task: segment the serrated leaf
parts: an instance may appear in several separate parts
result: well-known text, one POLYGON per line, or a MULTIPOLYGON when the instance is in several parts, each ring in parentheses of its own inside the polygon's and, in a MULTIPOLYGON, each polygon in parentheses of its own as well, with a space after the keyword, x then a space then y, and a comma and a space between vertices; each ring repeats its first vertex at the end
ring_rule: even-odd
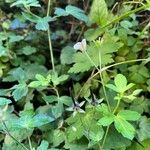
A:
POLYGON ((110 128, 109 130, 109 134, 107 136, 106 141, 104 147, 104 149, 108 150, 115 149, 113 150, 117 150, 121 149, 119 150, 125 150, 121 148, 129 146, 131 145, 130 139, 129 141, 127 138, 125 138, 113 128, 110 128))
POLYGON ((12 121, 12 127, 18 129, 16 128, 20 129, 24 128, 27 129, 31 129, 35 127, 39 127, 46 124, 51 122, 54 121, 54 118, 51 117, 47 115, 43 114, 38 114, 34 116, 27 114, 29 115, 24 115, 22 116, 18 119, 12 121))
POLYGON ((118 92, 123 93, 126 89, 127 84, 127 80, 125 76, 121 74, 117 74, 117 75, 114 80, 115 84, 117 88, 118 92))
POLYGON ((32 120, 32 122, 34 126, 35 127, 39 127, 43 125, 54 121, 54 118, 51 117, 45 114, 38 114, 34 116, 32 120))
POLYGON ((37 81, 32 81, 28 86, 28 87, 35 88, 39 87, 41 84, 41 82, 37 81))
POLYGON ((88 47, 87 45, 87 49, 86 53, 82 52, 83 53, 79 52, 75 53, 74 58, 73 57, 75 63, 71 69, 70 67, 69 73, 75 73, 84 72, 89 70, 93 67, 98 66, 96 67, 100 66, 100 58, 101 60, 101 66, 106 65, 113 62, 112 55, 112 53, 117 51, 120 47, 121 46, 120 43, 114 41, 117 41, 112 37, 108 36, 103 42, 103 43, 98 42, 100 41, 93 42, 92 41, 88 47), (88 53, 88 57, 87 55, 88 53), (90 56, 90 60, 89 58, 90 56), (92 63, 91 61, 92 59, 92 63))
POLYGON ((121 116, 116 116, 114 122, 115 127, 119 133, 120 133, 125 137, 131 140, 134 138, 135 134, 135 130, 133 126, 123 118, 119 117, 121 116))
POLYGON ((85 22, 88 22, 88 17, 83 13, 85 12, 77 7, 70 5, 69 4, 66 8, 66 12, 69 14, 70 14, 76 18, 85 22))
POLYGON ((26 55, 30 55, 36 52, 36 48, 34 47, 29 46, 25 46, 24 48, 23 46, 22 53, 26 55))
POLYGON ((107 126, 109 126, 114 120, 114 115, 109 115, 105 116, 98 120, 98 125, 107 126))
POLYGON ((68 13, 63 9, 61 8, 55 8, 55 10, 54 14, 58 16, 68 16, 70 14, 68 13))
POLYGON ((26 84, 25 83, 21 83, 19 84, 14 86, 11 88, 15 90, 12 92, 12 94, 13 96, 16 101, 20 100, 22 97, 26 96, 28 92, 28 88, 26 84))
POLYGON ((11 100, 8 99, 3 97, 0 97, 0 106, 7 105, 11 103, 11 100))
POLYGON ((47 24, 51 21, 53 21, 53 18, 52 18, 48 16, 49 17, 39 18, 36 25, 37 26, 35 26, 37 30, 40 30, 47 31, 49 27, 49 24, 47 24))
POLYGON ((26 75, 25 71, 21 68, 20 67, 15 69, 11 72, 13 73, 9 73, 12 74, 13 77, 17 80, 21 82, 24 81, 26 81, 26 75))
POLYGON ((141 142, 142 141, 146 139, 149 139, 150 137, 150 119, 144 116, 140 119, 139 127, 138 131, 137 129, 138 138, 141 142))
POLYGON ((60 58, 61 60, 61 64, 66 65, 64 64, 69 64, 73 63, 73 56, 75 53, 75 51, 72 47, 68 46, 62 49, 60 58))
POLYGON ((99 24, 97 25, 102 25, 102 26, 106 24, 108 20, 108 12, 107 5, 105 1, 106 0, 94 0, 92 4, 91 10, 90 13, 90 18, 93 22, 99 24))
POLYGON ((35 0, 18 0, 12 4, 11 7, 18 6, 18 7, 23 5, 25 7, 41 7, 39 3, 39 1, 35 0))
POLYGON ((125 120, 134 121, 138 120, 140 118, 140 114, 137 112, 129 110, 124 110, 120 111, 117 115, 118 115, 125 119, 125 120))

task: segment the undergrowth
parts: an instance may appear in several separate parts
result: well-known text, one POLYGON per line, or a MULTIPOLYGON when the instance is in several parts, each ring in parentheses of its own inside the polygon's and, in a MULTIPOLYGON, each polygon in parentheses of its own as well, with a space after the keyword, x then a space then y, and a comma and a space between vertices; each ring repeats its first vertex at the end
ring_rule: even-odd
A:
POLYGON ((0 103, 0 149, 5 150, 63 150, 67 149, 72 150, 144 150, 149 150, 150 144, 150 98, 149 94, 150 90, 150 39, 149 35, 150 19, 150 0, 127 1, 119 0, 64 0, 60 1, 52 0, 1 0, 0 3, 0 103))

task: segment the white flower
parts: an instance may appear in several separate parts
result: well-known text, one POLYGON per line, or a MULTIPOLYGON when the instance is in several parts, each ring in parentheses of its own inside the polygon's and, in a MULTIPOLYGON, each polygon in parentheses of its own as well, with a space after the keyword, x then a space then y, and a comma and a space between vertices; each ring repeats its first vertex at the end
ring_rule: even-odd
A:
POLYGON ((74 45, 74 49, 77 50, 85 51, 87 46, 86 41, 86 39, 81 40, 83 41, 77 43, 74 45))

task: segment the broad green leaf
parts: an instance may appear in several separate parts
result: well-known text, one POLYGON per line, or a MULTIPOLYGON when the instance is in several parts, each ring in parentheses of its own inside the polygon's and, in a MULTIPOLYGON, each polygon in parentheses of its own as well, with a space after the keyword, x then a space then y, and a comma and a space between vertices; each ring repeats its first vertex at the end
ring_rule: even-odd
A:
POLYGON ((103 25, 107 24, 108 18, 108 12, 107 5, 105 1, 106 0, 94 0, 92 4, 91 10, 90 13, 90 18, 93 22, 98 24, 99 25, 105 26, 103 25))
POLYGON ((12 122, 12 127, 17 128, 15 129, 20 129, 24 128, 29 130, 30 129, 34 128, 35 127, 39 127, 46 124, 51 122, 54 121, 54 118, 51 117, 47 115, 43 114, 38 114, 34 116, 30 115, 24 115, 20 117, 20 118, 13 121, 12 122))
POLYGON ((116 129, 112 128, 110 128, 107 136, 106 141, 104 145, 104 149, 109 150, 113 149, 116 150, 122 150, 121 148, 130 146, 131 144, 130 140, 129 140, 121 135, 122 134, 118 133, 116 129))
POLYGON ((119 117, 121 116, 116 116, 114 120, 114 123, 115 127, 119 133, 120 133, 125 137, 131 140, 134 138, 135 134, 135 130, 133 126, 123 118, 119 117))
POLYGON ((52 96, 44 96, 43 98, 46 102, 50 103, 57 102, 62 103, 68 106, 71 106, 72 104, 72 98, 68 96, 62 96, 58 97, 54 95, 50 95, 52 96))
POLYGON ((9 73, 13 75, 12 76, 14 77, 14 79, 19 81, 22 82, 22 81, 26 81, 26 74, 24 70, 23 69, 19 67, 19 68, 14 69, 12 72, 13 73, 9 73))
POLYGON ((36 81, 32 81, 28 86, 28 87, 35 88, 40 87, 41 83, 42 82, 36 81))
POLYGON ((141 142, 139 142, 143 145, 142 147, 139 143, 135 142, 132 143, 131 147, 128 148, 128 150, 149 150, 150 144, 150 138, 145 140, 141 142), (143 146, 144 146, 144 147, 143 148, 143 146))
POLYGON ((16 6, 18 7, 23 5, 23 6, 27 8, 28 7, 41 7, 39 3, 39 1, 35 0, 18 0, 12 4, 11 7, 16 6))
POLYGON ((140 119, 140 114, 137 112, 129 110, 122 110, 116 115, 120 116, 126 120, 132 121, 136 121, 136 120, 140 119))
POLYGON ((119 93, 121 93, 125 92, 127 84, 127 80, 125 76, 121 74, 117 74, 117 75, 114 80, 116 86, 119 93))
POLYGON ((65 9, 65 10, 61 8, 56 8, 54 14, 56 14, 58 16, 66 16, 71 15, 78 19, 87 23, 89 21, 88 16, 86 16, 83 10, 77 7, 71 5, 67 5, 65 9))
POLYGON ((9 42, 11 43, 18 42, 24 39, 24 37, 19 35, 17 35, 13 34, 9 36, 9 42))
POLYGON ((43 140, 42 141, 40 145, 37 149, 38 150, 48 150, 49 143, 47 141, 43 140))
POLYGON ((11 100, 8 99, 3 97, 0 97, 0 106, 7 105, 11 103, 11 100))
POLYGON ((28 88, 26 84, 25 83, 21 83, 19 84, 12 87, 12 88, 14 91, 12 93, 13 96, 16 101, 20 100, 22 97, 26 96, 28 92, 28 88))
POLYGON ((114 115, 109 115, 105 116, 98 120, 98 125, 107 126, 109 126, 114 120, 114 115))
POLYGON ((51 117, 45 114, 38 114, 34 116, 32 120, 32 122, 34 126, 35 127, 39 127, 43 125, 54 121, 54 118, 51 117))
POLYGON ((56 105, 52 107, 52 113, 55 118, 57 118, 61 117, 64 110, 63 104, 61 103, 57 103, 56 105))
POLYGON ((61 8, 55 8, 55 10, 54 14, 58 16, 68 16, 70 14, 68 13, 63 9, 61 8))
POLYGON ((29 46, 25 46, 24 48, 23 46, 22 53, 26 55, 30 55, 36 52, 36 48, 34 47, 29 46))
POLYGON ((139 97, 141 98, 137 98, 135 99, 130 107, 131 110, 134 111, 139 112, 137 113, 143 114, 145 112, 149 112, 150 103, 149 99, 145 99, 145 97, 139 97))
POLYGON ((118 92, 117 87, 115 85, 111 84, 106 84, 106 87, 114 91, 118 92))
POLYGON ((52 18, 48 16, 49 17, 39 18, 36 25, 37 26, 35 26, 37 30, 40 30, 47 31, 49 27, 49 24, 48 23, 54 20, 52 19, 54 18, 52 18))
POLYGON ((68 46, 62 49, 60 58, 61 60, 61 64, 66 65, 64 64, 69 64, 73 63, 73 56, 75 53, 75 51, 72 47, 68 46))
POLYGON ((106 104, 102 104, 98 106, 97 109, 97 110, 103 114, 105 116, 109 114, 110 114, 108 107, 106 104))
POLYGON ((140 119, 139 127, 138 131, 137 129, 138 138, 140 141, 147 140, 145 139, 150 139, 150 119, 144 116, 140 119))
POLYGON ((7 48, 6 48, 1 45, 0 46, 0 57, 5 56, 9 55, 8 54, 8 52, 7 48))
POLYGON ((104 132, 101 126, 98 126, 95 124, 96 125, 92 124, 94 125, 90 128, 88 129, 90 129, 88 133, 87 131, 87 138, 89 138, 94 142, 100 142, 103 137, 104 133, 104 132))
POLYGON ((58 129, 55 130, 51 132, 53 133, 49 133, 52 135, 50 135, 50 139, 48 140, 52 141, 54 147, 59 146, 63 141, 64 143, 65 137, 65 133, 62 131, 58 129))
POLYGON ((66 12, 78 19, 83 21, 87 23, 88 21, 88 17, 83 13, 85 12, 77 7, 70 5, 69 4, 66 8, 66 12))
POLYGON ((82 52, 83 53, 79 52, 75 53, 73 60, 75 64, 74 64, 72 68, 70 68, 69 73, 75 73, 84 72, 89 70, 93 67, 98 66, 96 67, 100 66, 100 63, 102 66, 113 62, 112 56, 113 52, 116 52, 122 45, 118 42, 117 42, 115 38, 110 36, 111 35, 106 35, 106 36, 102 43, 100 43, 100 41, 91 42, 89 46, 87 46, 87 50, 86 53, 82 52), (87 55, 88 53, 88 57, 87 55), (89 58, 90 56, 90 60, 89 58), (91 61, 92 59, 92 63, 91 61))
POLYGON ((52 74, 51 79, 53 83, 54 86, 58 85, 62 82, 68 79, 69 76, 68 75, 64 75, 58 76, 58 72, 57 74, 56 72, 52 74))
POLYGON ((79 141, 71 142, 67 141, 64 146, 65 149, 74 150, 87 150, 88 148, 87 144, 85 144, 85 142, 80 140, 79 141))

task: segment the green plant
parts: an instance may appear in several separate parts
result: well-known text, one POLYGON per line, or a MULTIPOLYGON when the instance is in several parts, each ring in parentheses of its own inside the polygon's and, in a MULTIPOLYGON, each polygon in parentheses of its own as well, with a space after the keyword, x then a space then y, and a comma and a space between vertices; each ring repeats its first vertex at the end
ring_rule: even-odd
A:
POLYGON ((0 3, 0 103, 0 149, 5 150, 64 150, 66 149, 75 150, 79 149, 84 150, 90 149, 99 150, 109 150, 113 149, 118 150, 137 150, 149 148, 150 130, 150 115, 149 110, 150 104, 149 99, 150 83, 149 60, 150 62, 149 45, 149 33, 150 21, 148 15, 150 7, 150 2, 142 0, 136 1, 98 0, 76 1, 72 0, 68 1, 45 0, 41 1, 35 0, 3 0, 0 3))

